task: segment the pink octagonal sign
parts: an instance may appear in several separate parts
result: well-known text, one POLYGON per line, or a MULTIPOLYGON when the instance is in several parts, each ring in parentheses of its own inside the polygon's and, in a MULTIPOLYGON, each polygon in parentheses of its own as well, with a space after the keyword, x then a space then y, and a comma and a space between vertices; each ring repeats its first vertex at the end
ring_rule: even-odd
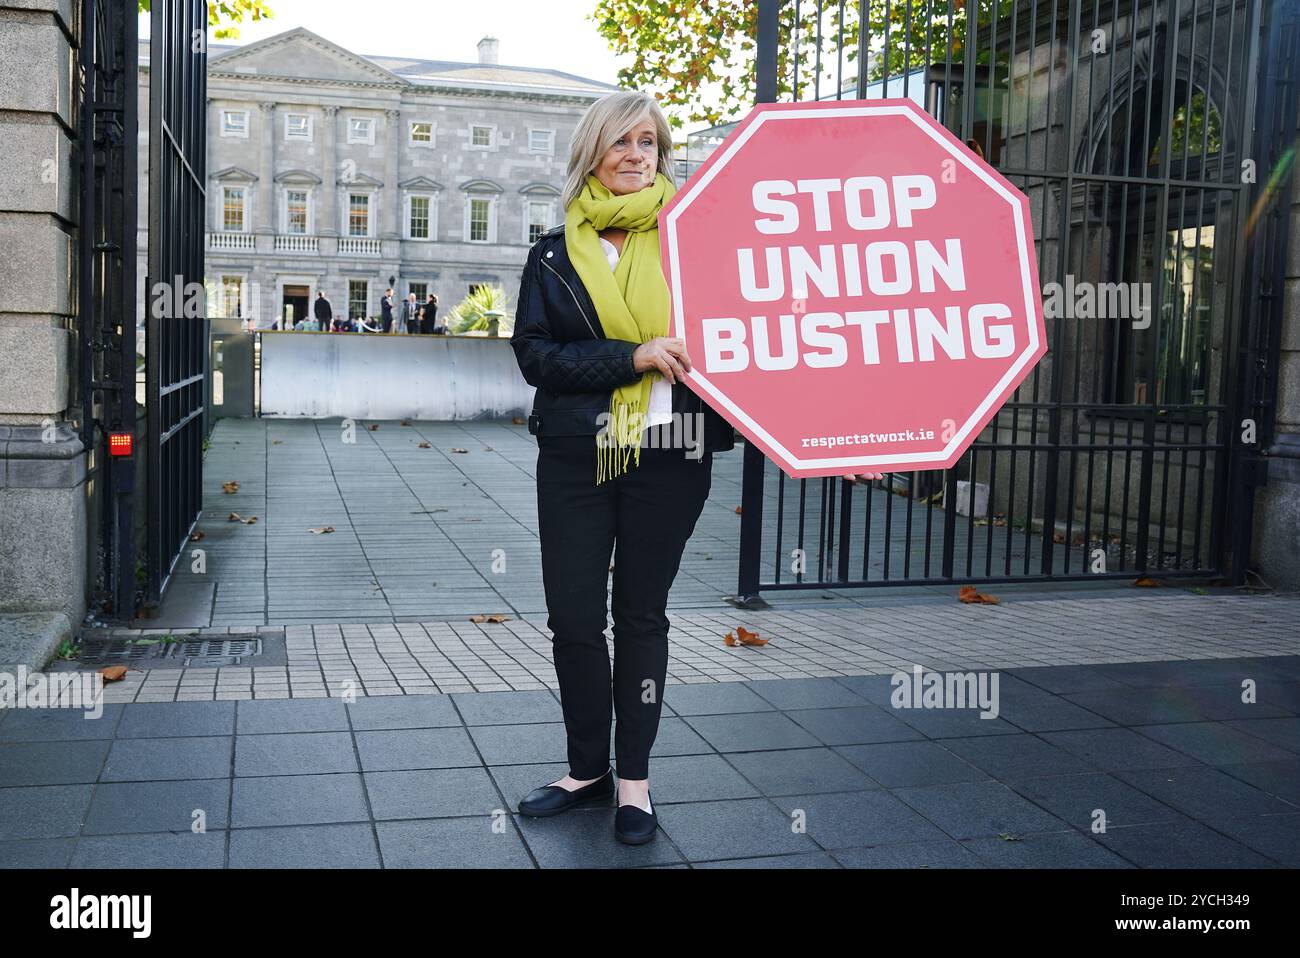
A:
POLYGON ((662 260, 672 299, 671 335, 684 338, 693 366, 686 383, 793 477, 951 467, 1047 350, 1028 198, 909 99, 760 105, 751 112, 659 214, 662 260))

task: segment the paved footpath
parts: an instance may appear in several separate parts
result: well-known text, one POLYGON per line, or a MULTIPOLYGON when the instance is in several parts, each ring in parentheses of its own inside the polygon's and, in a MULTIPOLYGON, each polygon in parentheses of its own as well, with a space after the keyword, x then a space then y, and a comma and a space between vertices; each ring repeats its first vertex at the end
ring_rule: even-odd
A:
MULTIPOLYGON (((669 678, 650 774, 661 830, 653 844, 631 849, 613 839, 611 806, 532 821, 514 813, 522 795, 566 772, 564 732, 535 555, 527 436, 500 424, 439 424, 422 450, 410 428, 388 424, 364 444, 333 446, 325 426, 311 423, 221 423, 208 467, 207 578, 183 568, 156 629, 85 633, 86 650, 148 652, 106 690, 103 715, 91 721, 72 709, 0 710, 0 867, 1145 867, 1300 867, 1300 597, 1121 587, 994 587, 1002 605, 962 606, 949 588, 776 594, 771 610, 738 611, 718 601, 734 584, 734 565, 703 556, 734 554, 738 470, 719 467, 700 542, 672 596, 669 678), (980 708, 895 708, 891 674, 917 667, 997 680, 996 717, 982 718, 980 708), (722 638, 740 625, 769 641, 761 647, 727 647, 722 638), (211 521, 223 508, 266 520, 252 525, 211 521), (491 550, 505 541, 509 573, 491 571, 491 550), (469 454, 449 451, 468 431, 482 444, 469 454), (505 621, 472 623, 469 615, 494 611, 505 621), (310 535, 306 528, 331 523, 336 534, 310 535), (227 497, 220 484, 233 478, 241 489, 227 497)), ((99 667, 86 660, 53 664, 51 674, 99 667)))
POLYGON ((65 708, 0 712, 0 865, 14 867, 750 867, 1272 867, 1300 865, 1300 656, 1231 657, 1185 661, 1010 668, 999 672, 998 715, 983 719, 975 709, 894 709, 889 676, 872 675, 675 685, 668 688, 651 766, 652 794, 662 829, 655 842, 632 849, 612 836, 613 807, 590 808, 543 820, 522 819, 513 810, 526 791, 563 775, 565 748, 560 705, 553 690, 331 698, 110 704, 97 721, 65 708), (1254 684, 1255 702, 1242 703, 1245 680, 1254 684), (201 813, 205 831, 190 830, 201 813))
POLYGON ((534 617, 480 625, 464 622, 282 627, 287 663, 278 667, 148 669, 109 687, 103 716, 90 722, 68 709, 0 711, 0 865, 107 867, 1237 867, 1300 867, 1300 657, 1294 653, 1297 599, 1112 591, 1081 595, 1018 595, 997 606, 963 606, 951 599, 811 610, 674 614, 670 682, 651 765, 652 792, 662 831, 648 847, 626 848, 613 839, 611 806, 532 821, 513 812, 525 792, 566 772, 564 730, 543 623, 534 617), (914 665, 943 670, 996 670, 997 717, 970 708, 896 709, 890 673, 914 665), (741 623, 771 641, 764 647, 727 648, 719 635, 741 623), (196 809, 204 815, 205 832, 191 832, 196 809))

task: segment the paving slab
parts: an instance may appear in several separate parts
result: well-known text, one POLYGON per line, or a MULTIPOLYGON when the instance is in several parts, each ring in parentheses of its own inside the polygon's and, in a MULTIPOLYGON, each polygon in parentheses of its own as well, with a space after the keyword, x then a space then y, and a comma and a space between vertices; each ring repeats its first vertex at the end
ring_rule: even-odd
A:
MULTIPOLYGON (((1300 655, 1243 655, 1224 638, 1226 654, 1213 661, 1194 658, 1013 668, 997 720, 982 719, 979 708, 895 708, 889 675, 810 676, 669 684, 651 764, 651 794, 661 826, 654 843, 636 849, 623 846, 612 836, 615 800, 544 820, 519 816, 516 805, 528 791, 565 775, 567 750, 557 689, 440 693, 434 690, 375 696, 117 703, 96 723, 66 712, 0 712, 0 867, 721 868, 1279 868, 1300 864, 1300 697, 1300 655), (1271 696, 1253 712, 1226 706, 1231 692, 1240 701, 1243 675, 1255 676, 1271 696)), ((498 653, 471 649, 484 635, 475 624, 372 624, 286 631, 287 646, 308 637, 332 655, 352 638, 378 648, 400 643, 406 654, 444 655, 434 670, 459 675, 498 653)), ((213 689, 257 688, 302 677, 366 675, 382 663, 378 653, 333 664, 212 670, 213 689)), ((497 623, 493 649, 510 636, 531 635, 531 624, 497 623)))

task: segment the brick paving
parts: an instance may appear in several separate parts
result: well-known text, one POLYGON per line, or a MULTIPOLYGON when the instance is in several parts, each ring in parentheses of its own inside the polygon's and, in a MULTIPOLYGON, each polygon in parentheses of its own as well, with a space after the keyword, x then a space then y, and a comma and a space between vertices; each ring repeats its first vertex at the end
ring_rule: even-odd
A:
MULTIPOLYGON (((1180 590, 1165 592, 1129 589, 1070 594, 1011 594, 998 606, 962 605, 952 596, 883 598, 872 606, 753 611, 671 612, 669 684, 893 673, 917 664, 929 669, 985 669, 1293 654, 1298 650, 1295 623, 1300 617, 1300 596, 1199 595, 1180 590), (763 647, 727 647, 722 638, 739 625, 769 640, 763 647)), ((132 668, 123 681, 106 687, 106 701, 115 702, 389 695, 556 688, 545 615, 529 615, 499 623, 452 621, 183 630, 210 635, 261 634, 267 644, 283 643, 284 665, 258 665, 256 657, 240 667, 132 668)), ((63 662, 51 667, 56 671, 77 669, 77 663, 63 662)), ((114 630, 112 636, 145 635, 145 631, 114 630)))

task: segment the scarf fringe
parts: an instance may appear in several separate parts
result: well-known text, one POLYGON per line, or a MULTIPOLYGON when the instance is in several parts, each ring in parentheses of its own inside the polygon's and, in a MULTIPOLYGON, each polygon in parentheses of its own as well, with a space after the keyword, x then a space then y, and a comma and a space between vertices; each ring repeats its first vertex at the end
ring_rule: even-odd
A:
POLYGON ((633 465, 638 466, 641 447, 641 437, 646 415, 629 403, 621 402, 614 398, 611 402, 610 418, 607 427, 596 434, 597 452, 597 485, 627 472, 629 459, 634 459, 633 465))

